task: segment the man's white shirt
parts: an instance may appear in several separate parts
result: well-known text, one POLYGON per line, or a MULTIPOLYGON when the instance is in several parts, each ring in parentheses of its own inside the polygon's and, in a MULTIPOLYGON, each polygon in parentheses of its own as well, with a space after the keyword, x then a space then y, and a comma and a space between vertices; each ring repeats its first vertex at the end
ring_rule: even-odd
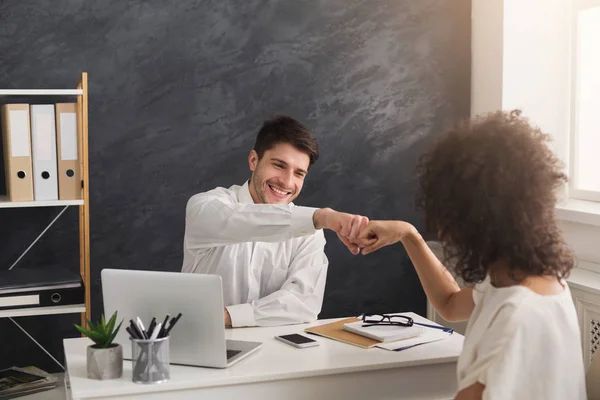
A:
POLYGON ((183 263, 182 272, 216 274, 222 276, 224 303, 230 314, 233 327, 250 326, 271 326, 314 321, 321 310, 326 279, 328 262, 324 252, 325 240, 323 230, 315 230, 313 223, 314 208, 296 206, 292 203, 286 205, 266 204, 254 204, 246 181, 242 187, 235 185, 228 189, 219 188, 192 196, 187 204, 183 263))

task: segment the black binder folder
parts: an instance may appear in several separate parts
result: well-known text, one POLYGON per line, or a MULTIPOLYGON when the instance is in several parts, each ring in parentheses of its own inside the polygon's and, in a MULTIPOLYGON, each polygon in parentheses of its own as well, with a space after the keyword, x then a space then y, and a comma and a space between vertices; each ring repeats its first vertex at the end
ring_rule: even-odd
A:
POLYGON ((66 305, 83 304, 85 293, 83 283, 80 275, 62 268, 49 267, 44 269, 22 268, 16 268, 12 270, 0 271, 0 309, 11 309, 37 307, 60 306, 66 305))

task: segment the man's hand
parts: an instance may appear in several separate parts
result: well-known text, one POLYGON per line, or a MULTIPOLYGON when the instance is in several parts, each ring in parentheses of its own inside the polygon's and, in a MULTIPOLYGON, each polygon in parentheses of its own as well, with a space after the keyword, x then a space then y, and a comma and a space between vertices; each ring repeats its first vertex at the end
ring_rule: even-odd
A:
POLYGON ((355 242, 358 246, 363 248, 362 253, 364 256, 381 248, 395 243, 401 241, 416 230, 411 224, 401 221, 371 221, 360 233, 355 242))
POLYGON ((355 255, 359 253, 359 246, 355 243, 361 231, 366 227, 369 222, 369 218, 362 216, 338 212, 329 208, 324 208, 316 211, 313 216, 313 222, 316 229, 329 229, 336 232, 341 241, 346 245, 351 252, 355 255))
POLYGON ((225 307, 224 312, 224 325, 227 327, 231 327, 232 325, 231 317, 227 309, 225 307))

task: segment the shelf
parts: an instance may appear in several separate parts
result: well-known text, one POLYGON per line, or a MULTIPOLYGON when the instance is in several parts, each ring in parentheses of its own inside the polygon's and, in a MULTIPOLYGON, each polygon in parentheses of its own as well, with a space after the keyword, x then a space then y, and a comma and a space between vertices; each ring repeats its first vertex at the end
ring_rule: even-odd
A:
POLYGON ((39 307, 27 308, 4 310, 0 310, 0 318, 13 317, 29 316, 44 315, 63 314, 74 313, 84 313, 86 309, 84 304, 77 305, 54 306, 46 307, 39 307))
POLYGON ((41 207, 60 206, 81 205, 85 204, 83 200, 63 200, 41 201, 34 201, 16 202, 12 202, 8 200, 7 196, 0 196, 0 208, 11 208, 34 207, 41 207))
POLYGON ((2 89, 0 91, 0 95, 5 96, 32 96, 43 95, 62 96, 60 95, 71 96, 82 95, 84 90, 78 89, 2 89))

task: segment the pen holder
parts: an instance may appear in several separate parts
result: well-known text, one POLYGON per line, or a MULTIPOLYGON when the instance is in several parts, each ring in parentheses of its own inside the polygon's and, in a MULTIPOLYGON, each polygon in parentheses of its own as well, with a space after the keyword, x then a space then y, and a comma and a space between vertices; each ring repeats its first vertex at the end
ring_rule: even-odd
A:
POLYGON ((132 351, 132 381, 135 383, 149 384, 166 382, 170 377, 170 372, 169 365, 170 361, 169 342, 169 336, 152 340, 150 339, 146 340, 130 338, 132 351))

